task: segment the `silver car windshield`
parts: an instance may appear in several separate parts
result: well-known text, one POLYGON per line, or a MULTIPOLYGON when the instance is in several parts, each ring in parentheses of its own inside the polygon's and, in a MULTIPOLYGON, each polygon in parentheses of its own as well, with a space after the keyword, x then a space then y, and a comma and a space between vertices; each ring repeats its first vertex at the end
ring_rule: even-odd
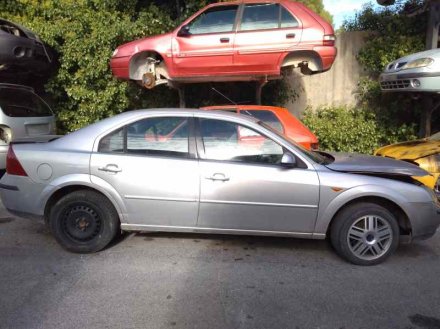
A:
POLYGON ((24 89, 12 88, 0 88, 0 107, 4 114, 10 117, 43 117, 52 116, 53 114, 48 105, 39 97, 34 93, 30 91, 24 89))

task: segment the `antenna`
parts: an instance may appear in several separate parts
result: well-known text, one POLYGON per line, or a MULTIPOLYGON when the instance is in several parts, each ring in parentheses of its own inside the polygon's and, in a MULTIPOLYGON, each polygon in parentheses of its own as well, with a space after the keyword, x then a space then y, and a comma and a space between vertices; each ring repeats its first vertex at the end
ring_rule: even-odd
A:
POLYGON ((211 87, 212 90, 216 92, 230 102, 234 105, 238 105, 237 103, 233 101, 222 93, 215 88, 213 87, 211 87))

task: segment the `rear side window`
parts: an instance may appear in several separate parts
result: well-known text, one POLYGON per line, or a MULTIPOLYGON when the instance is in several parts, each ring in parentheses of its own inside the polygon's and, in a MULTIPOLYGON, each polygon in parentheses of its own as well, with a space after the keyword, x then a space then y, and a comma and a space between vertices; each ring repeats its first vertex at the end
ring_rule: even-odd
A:
POLYGON ((52 116, 53 114, 49 107, 42 99, 32 92, 27 90, 11 88, 0 88, 0 107, 4 114, 10 117, 43 117, 52 116))
POLYGON ((237 5, 232 5, 230 6, 225 6, 215 7, 207 10, 194 19, 189 25, 189 32, 193 34, 222 33, 223 32, 232 32, 235 22, 236 15, 238 7, 237 5))
POLYGON ((278 4, 266 4, 254 4, 246 5, 244 9, 240 30, 243 31, 255 30, 274 29, 279 27, 279 17, 280 17, 278 4))
POLYGON ((240 114, 247 115, 254 117, 262 121, 267 124, 271 127, 283 133, 283 127, 280 121, 273 112, 265 110, 242 110, 241 109, 240 114))
POLYGON ((99 152, 110 153, 125 153, 143 155, 151 155, 177 157, 181 157, 185 158, 189 157, 189 124, 187 118, 179 117, 160 117, 144 119, 128 125, 102 138, 99 145, 99 152))

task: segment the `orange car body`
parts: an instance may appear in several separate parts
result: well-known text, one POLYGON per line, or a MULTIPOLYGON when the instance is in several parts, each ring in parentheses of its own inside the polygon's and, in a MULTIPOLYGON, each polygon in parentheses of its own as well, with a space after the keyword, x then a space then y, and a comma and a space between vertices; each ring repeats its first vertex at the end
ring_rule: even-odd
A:
POLYGON ((223 106, 215 106, 203 107, 204 110, 220 110, 239 113, 239 114, 250 115, 259 119, 276 129, 279 130, 288 137, 309 150, 314 150, 318 149, 319 145, 317 137, 298 119, 287 110, 289 109, 278 107, 254 105, 227 105, 223 106))

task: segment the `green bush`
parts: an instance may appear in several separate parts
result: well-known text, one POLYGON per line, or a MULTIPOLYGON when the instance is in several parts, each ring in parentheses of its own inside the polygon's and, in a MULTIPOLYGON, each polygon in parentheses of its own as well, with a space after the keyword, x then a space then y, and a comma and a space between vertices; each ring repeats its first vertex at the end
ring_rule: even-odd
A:
POLYGON ((374 150, 381 146, 405 140, 411 140, 416 138, 415 127, 404 124, 400 126, 390 126, 388 122, 382 120, 378 120, 377 115, 370 111, 362 109, 336 107, 334 108, 325 108, 315 111, 307 110, 303 116, 303 122, 307 126, 317 135, 322 150, 345 152, 354 152, 372 154, 374 150))

